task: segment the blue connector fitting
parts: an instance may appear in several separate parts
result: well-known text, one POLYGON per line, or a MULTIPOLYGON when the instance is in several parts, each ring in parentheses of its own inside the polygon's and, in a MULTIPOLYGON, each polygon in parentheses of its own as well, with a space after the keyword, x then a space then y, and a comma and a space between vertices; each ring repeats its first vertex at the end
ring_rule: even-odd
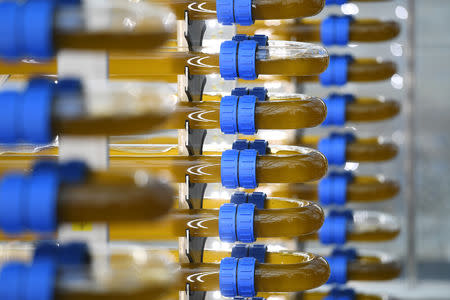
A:
POLYGON ((350 172, 330 172, 330 174, 319 182, 318 187, 318 192, 319 200, 320 204, 325 206, 332 205, 345 206, 347 199, 347 187, 349 183, 353 181, 353 174, 350 172))
POLYGON ((352 212, 348 210, 344 211, 336 211, 332 210, 325 219, 324 223, 319 232, 319 239, 321 243, 326 245, 331 244, 335 244, 342 245, 346 243, 347 232, 347 228, 349 224, 353 222, 353 217, 352 212))
POLYGON ((257 155, 257 151, 253 149, 249 149, 240 151, 239 160, 239 170, 238 174, 239 180, 239 186, 248 189, 255 189, 258 185, 256 181, 256 169, 257 155))
POLYGON ((346 108, 348 103, 354 102, 355 98, 352 94, 342 94, 344 95, 336 94, 330 94, 327 98, 323 99, 327 107, 327 115, 324 121, 320 126, 343 126, 346 121, 346 108))
POLYGON ((251 243, 256 240, 254 232, 254 219, 255 205, 250 203, 244 203, 237 206, 236 221, 236 230, 237 240, 241 242, 247 243, 251 243))
POLYGON ((221 260, 219 272, 219 281, 220 289, 222 296, 227 297, 234 297, 238 295, 237 284, 238 260, 237 258, 231 257, 226 257, 221 260))
POLYGON ((353 61, 353 57, 349 55, 330 55, 328 68, 319 76, 320 82, 323 86, 327 87, 332 86, 344 86, 347 82, 348 64, 353 61))
POLYGON ((247 135, 254 135, 256 132, 255 118, 256 96, 251 95, 240 96, 238 101, 237 116, 237 122, 238 132, 247 135))
POLYGON ((243 244, 237 244, 233 246, 231 253, 231 257, 238 258, 248 257, 249 249, 249 248, 247 245, 243 244))
POLYGON ((237 211, 238 205, 230 203, 225 203, 220 207, 219 212, 219 237, 221 241, 233 243, 237 240, 236 227, 237 211))
POLYGON ((324 299, 325 300, 354 300, 356 299, 356 295, 355 291, 351 289, 347 289, 336 287, 335 289, 334 287, 324 299))
POLYGON ((237 288, 239 296, 248 297, 252 297, 256 296, 255 285, 255 273, 256 259, 252 257, 245 257, 238 260, 237 277, 237 288))
POLYGON ((322 43, 326 46, 331 46, 336 45, 341 46, 345 46, 349 43, 350 24, 353 19, 351 16, 341 16, 331 15, 324 19, 321 24, 321 39, 322 43))
POLYGON ((326 0, 325 5, 342 5, 348 2, 348 0, 326 0))
POLYGON ((259 209, 264 209, 265 205, 265 201, 267 197, 267 196, 265 193, 261 192, 254 192, 250 194, 249 193, 247 199, 248 203, 252 203, 253 204, 259 209))
POLYGON ((321 153, 325 155, 330 165, 336 165, 340 166, 345 164, 346 160, 346 152, 347 144, 354 141, 355 139, 354 135, 350 133, 343 133, 345 134, 337 133, 331 133, 328 137, 320 140, 318 145, 318 149, 321 153))

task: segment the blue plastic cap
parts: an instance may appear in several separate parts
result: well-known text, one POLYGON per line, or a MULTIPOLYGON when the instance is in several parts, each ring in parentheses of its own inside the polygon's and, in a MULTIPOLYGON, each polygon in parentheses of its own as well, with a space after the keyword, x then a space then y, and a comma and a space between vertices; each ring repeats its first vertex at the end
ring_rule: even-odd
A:
POLYGON ((22 54, 21 24, 20 20, 22 15, 20 5, 17 1, 2 1, 0 4, 0 37, 1 35, 0 44, 0 57, 7 60, 17 60, 22 54))
POLYGON ((227 150, 222 153, 221 162, 221 181, 223 186, 227 188, 237 188, 239 185, 239 176, 238 178, 239 170, 239 161, 240 151, 234 150, 227 150))
POLYGON ((26 226, 23 220, 23 214, 25 203, 25 198, 26 196, 25 191, 27 184, 27 179, 22 174, 10 174, 5 176, 4 176, 0 183, 0 222, 1 230, 8 234, 16 234, 21 233, 26 230, 26 226))
POLYGON ((237 206, 236 223, 236 230, 237 240, 244 243, 251 243, 256 240, 254 232, 254 219, 255 205, 251 203, 245 203, 237 206))
POLYGON ((24 293, 25 295, 24 300, 54 300, 54 294, 56 275, 56 266, 53 260, 49 259, 37 259, 39 260, 34 260, 33 264, 28 268, 26 276, 24 283, 24 293))
POLYGON ((248 203, 252 203, 255 204, 256 208, 260 209, 264 209, 265 205, 265 201, 267 197, 267 196, 265 193, 261 192, 254 192, 248 195, 248 203))
POLYGON ((218 22, 224 25, 232 25, 234 22, 234 0, 217 0, 216 3, 216 10, 218 22))
POLYGON ((343 256, 333 256, 331 257, 327 257, 326 259, 330 267, 330 276, 327 282, 327 284, 345 284, 347 281, 347 267, 348 261, 347 257, 343 256))
POLYGON ((51 142, 54 136, 52 132, 51 123, 52 104, 54 96, 54 83, 48 80, 42 79, 35 79, 30 81, 28 86, 23 95, 23 113, 21 121, 22 134, 22 138, 26 141, 36 144, 46 144, 51 142))
POLYGON ((23 300, 23 290, 27 273, 27 269, 25 264, 16 262, 6 262, 2 267, 0 274, 0 295, 2 299, 9 300, 23 300))
POLYGON ((222 296, 227 297, 232 297, 237 296, 237 277, 238 259, 231 257, 226 257, 221 260, 219 272, 219 281, 220 289, 222 296))
POLYGON ((239 205, 240 204, 247 203, 248 194, 244 192, 239 192, 241 191, 233 193, 231 197, 230 202, 231 203, 239 205))
POLYGON ((225 203, 220 207, 219 212, 219 237, 221 241, 234 243, 236 240, 236 225, 237 205, 230 203, 225 203))
POLYGON ((225 134, 233 134, 237 133, 238 129, 238 107, 239 97, 235 96, 225 96, 221 98, 220 107, 220 116, 219 118, 221 131, 225 134))
POLYGON ((319 232, 319 239, 321 243, 326 244, 336 244, 340 245, 345 244, 346 240, 348 223, 350 222, 349 217, 346 212, 340 213, 332 211, 325 219, 324 223, 319 232))
POLYGON ((244 139, 239 139, 232 143, 232 149, 237 150, 242 150, 249 149, 249 145, 250 145, 249 141, 248 141, 244 139))
POLYGON ((252 135, 256 134, 255 117, 256 97, 252 95, 247 95, 239 97, 237 115, 238 132, 245 135, 252 135))
POLYGON ((40 172, 37 174, 33 174, 29 180, 28 194, 26 200, 26 209, 24 212, 27 227, 33 231, 40 233, 54 232, 56 230, 57 222, 57 217, 56 213, 58 192, 60 180, 58 174, 54 172, 40 172))
POLYGON ((253 149, 257 151, 258 153, 258 155, 266 155, 268 147, 268 142, 264 140, 257 139, 249 143, 249 149, 253 149))
POLYGON ((257 96, 256 97, 258 102, 259 101, 266 101, 267 99, 268 90, 263 87, 256 87, 250 90, 249 91, 249 95, 257 96))
POLYGON ((247 88, 239 87, 234 89, 233 89, 231 93, 231 95, 236 96, 242 96, 247 95, 249 94, 249 90, 247 88))
POLYGON ((55 2, 50 0, 35 0, 26 2, 23 6, 23 25, 24 35, 23 39, 25 54, 37 59, 49 59, 54 55, 53 42, 53 24, 55 12, 55 2))
POLYGON ((224 41, 221 45, 220 49, 219 60, 219 65, 221 77, 226 80, 235 80, 238 75, 237 71, 238 69, 238 47, 239 43, 235 41, 224 41))
POLYGON ((233 246, 231 253, 231 257, 238 258, 240 258, 247 257, 249 249, 247 245, 241 244, 237 244, 233 246))
POLYGON ((234 0, 234 12, 235 20, 236 24, 238 24, 242 26, 249 26, 255 23, 252 14, 252 0, 234 0))
MULTIPOLYGON (((0 143, 16 143, 20 139, 19 132, 18 124, 17 120, 19 109, 21 109, 20 102, 21 104, 21 98, 19 93, 14 91, 5 91, 0 93, 0 104, 2 108, 0 110, 0 143)), ((1 17, 1 11, 0 13, 0 19, 1 17)), ((1 8, 1 3, 0 4, 0 10, 1 8)))
POLYGON ((253 149, 244 150, 240 151, 239 160, 239 170, 238 174, 239 180, 239 186, 248 189, 255 189, 258 185, 256 179, 256 171, 257 151, 253 149))
POLYGON ((245 257, 238 260, 237 279, 237 288, 239 296, 247 297, 251 297, 256 296, 255 285, 255 273, 256 259, 252 257, 245 257))
POLYGON ((323 86, 333 86, 331 85, 342 86, 347 83, 347 78, 348 64, 353 61, 352 57, 348 55, 331 55, 330 58, 328 67, 324 73, 320 74, 320 81, 323 86))
POLYGON ((257 78, 256 69, 256 60, 257 42, 253 40, 246 40, 239 43, 238 58, 238 73, 240 78, 247 80, 254 80, 257 78))
POLYGON ((334 287, 324 299, 325 300, 355 300, 356 298, 356 294, 354 290, 350 289, 345 289, 337 287, 335 289, 334 287))
POLYGON ((265 263, 265 259, 267 250, 267 246, 262 244, 252 244, 254 245, 250 245, 248 251, 248 256, 251 257, 255 258, 259 263, 265 263))

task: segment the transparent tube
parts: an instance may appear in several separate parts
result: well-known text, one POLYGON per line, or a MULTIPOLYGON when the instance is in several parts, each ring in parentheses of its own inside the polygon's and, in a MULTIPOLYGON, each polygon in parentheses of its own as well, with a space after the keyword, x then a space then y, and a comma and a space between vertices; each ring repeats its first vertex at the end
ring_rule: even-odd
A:
MULTIPOLYGON (((352 82, 369 82, 380 81, 389 79, 397 72, 397 68, 395 63, 391 61, 384 61, 380 59, 372 58, 357 58, 353 60, 355 61, 349 63, 347 73, 347 81, 352 82)), ((303 77, 298 77, 296 82, 315 82, 319 81, 319 76, 305 76, 303 77)))
MULTIPOLYGON (((137 169, 164 177, 178 183, 185 182, 185 176, 189 174, 191 182, 195 182, 214 183, 221 182, 221 156, 215 155, 203 155, 183 156, 179 155, 167 156, 158 155, 154 156, 145 155, 143 156, 136 155, 134 156, 117 156, 111 157, 110 164, 110 170, 120 172, 127 174, 134 173, 137 169)), ((301 152, 293 154, 283 155, 274 155, 258 156, 256 164, 256 181, 259 183, 281 183, 302 182, 318 180, 326 174, 328 166, 325 157, 320 153, 316 151, 304 148, 301 152)), ((0 162, 0 174, 6 170, 25 170, 31 167, 32 156, 20 155, 14 155, 10 156, 5 156, 0 162)), ((52 158, 44 156, 40 158, 52 158)))
MULTIPOLYGON (((380 98, 358 97, 352 102, 346 104, 346 118, 348 122, 370 122, 386 120, 394 117, 400 113, 400 104, 394 100, 388 100, 380 98)), ((283 101, 306 100, 314 98, 310 96, 299 94, 268 93, 268 97, 267 100, 272 101, 283 101)), ((208 93, 203 95, 203 101, 219 101, 223 93, 208 93)))
MULTIPOLYGON (((371 138, 357 138, 352 142, 348 142, 346 150, 346 157, 347 161, 356 162, 375 162, 384 161, 392 159, 397 156, 398 150, 396 145, 392 143, 380 141, 382 140, 376 136, 371 138)), ((318 143, 321 137, 317 136, 301 136, 297 143, 303 146, 314 148, 317 148, 318 143)))
MULTIPOLYGON (((347 240, 351 242, 381 242, 395 239, 400 234, 400 227, 398 221, 392 216, 384 213, 372 211, 353 211, 353 222, 350 223, 347 229, 347 240)), ((318 234, 314 234, 300 237, 300 240, 305 240, 318 239, 318 234)))
MULTIPOLYGON (((323 9, 326 0, 313 0, 287 1, 278 0, 274 1, 256 0, 252 0, 252 14, 255 20, 291 19, 316 15, 323 9)), ((211 19, 216 18, 216 0, 207 0, 200 3, 193 3, 186 0, 147 0, 150 1, 169 6, 176 15, 178 20, 184 20, 184 14, 186 10, 189 14, 189 18, 194 19, 211 19)))
MULTIPOLYGON (((347 202, 366 202, 383 201, 395 197, 400 192, 400 185, 397 181, 386 179, 381 176, 357 176, 347 185, 347 202)), ((318 183, 306 183, 304 184, 274 185, 268 185, 260 186, 258 190, 266 192, 269 196, 278 197, 283 197, 303 199, 311 201, 316 201, 319 199, 318 192, 318 183)))
MULTIPOLYGON (((112 53, 109 57, 109 77, 113 79, 150 79, 155 80, 159 78, 163 80, 168 76, 181 75, 185 73, 185 67, 189 67, 190 74, 219 74, 219 43, 214 43, 215 46, 199 47, 190 52, 186 49, 165 49, 158 52, 137 52, 132 54, 124 53, 112 53)), ((262 75, 266 74, 292 76, 318 75, 328 67, 328 54, 323 47, 306 43, 278 41, 269 41, 269 46, 259 47, 256 56, 256 73, 262 75)), ((56 60, 45 63, 36 63, 36 61, 25 60, 18 63, 0 63, 0 74, 34 74, 53 75, 58 73, 56 60)))
POLYGON ((53 43, 57 49, 79 49, 102 50, 146 50, 162 46, 175 31, 175 16, 164 6, 156 5, 152 2, 117 0, 109 0, 111 1, 90 3, 90 1, 85 1, 78 5, 58 5, 54 15, 53 43))
MULTIPOLYGON (((314 20, 304 19, 300 21, 258 21, 252 26, 238 26, 237 31, 238 33, 247 35, 262 34, 269 36, 270 39, 281 40, 291 40, 307 42, 321 42, 321 24, 322 20, 314 20)), ((400 31, 400 25, 394 21, 385 21, 374 19, 356 19, 351 21, 349 31, 349 42, 378 42, 387 41, 396 37, 400 31)))

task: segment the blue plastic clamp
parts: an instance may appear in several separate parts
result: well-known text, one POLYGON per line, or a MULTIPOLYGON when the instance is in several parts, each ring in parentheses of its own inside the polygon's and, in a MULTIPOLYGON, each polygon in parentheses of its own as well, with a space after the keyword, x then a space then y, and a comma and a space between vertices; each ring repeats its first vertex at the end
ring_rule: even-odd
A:
POLYGON ((23 290, 27 273, 27 267, 22 263, 12 261, 10 262, 6 262, 2 267, 0 273, 0 294, 2 297, 2 299, 13 300, 23 300, 23 290))
POLYGON ((220 114, 219 118, 221 131, 225 134, 234 134, 238 132, 238 107, 239 97, 235 96, 225 96, 221 98, 220 107, 220 114))
POLYGON ((33 261, 32 265, 27 269, 26 276, 24 283, 24 293, 25 295, 24 300, 53 300, 54 291, 56 276, 56 266, 55 262, 51 259, 38 259, 33 261))
POLYGON ((333 288, 329 293, 324 299, 325 300, 355 300, 356 298, 356 294, 354 290, 350 289, 337 288, 333 288))
POLYGON ((247 95, 249 94, 249 90, 246 88, 242 87, 238 87, 238 88, 233 89, 231 93, 231 95, 240 97, 241 96, 247 95))
POLYGON ((257 100, 260 101, 266 101, 267 99, 268 90, 263 87, 256 87, 249 90, 249 95, 253 95, 256 96, 257 100))
POLYGON ((250 95, 240 96, 238 101, 237 118, 237 122, 238 132, 245 135, 253 135, 256 133, 255 118, 256 96, 250 95))
POLYGON ((257 78, 256 69, 256 53, 258 45, 256 41, 252 40, 245 40, 239 43, 238 56, 237 54, 238 60, 238 73, 240 78, 247 80, 253 80, 257 78))
POLYGON ((236 232, 237 240, 244 243, 251 243, 256 240, 254 232, 254 219, 255 205, 250 203, 244 203, 237 206, 236 221, 236 232))
POLYGON ((237 288, 239 296, 247 297, 251 297, 256 296, 255 285, 255 273, 256 259, 252 257, 245 257, 238 260, 237 277, 237 288))
POLYGON ((237 78, 238 74, 238 47, 240 43, 236 41, 224 41, 221 45, 220 49, 219 60, 219 65, 221 77, 226 80, 233 80, 237 78))
POLYGON ((329 175, 319 182, 318 188, 319 200, 321 204, 325 206, 330 205, 337 205, 341 206, 345 205, 347 198, 347 187, 349 183, 353 180, 353 176, 351 172, 340 173, 336 172, 331 172, 329 175))
POLYGON ((54 53, 53 44, 53 25, 56 5, 55 1, 49 0, 34 0, 25 2, 22 8, 23 26, 23 41, 24 51, 23 56, 28 56, 39 59, 48 59, 52 57, 54 53))
POLYGON ((23 95, 23 109, 20 122, 22 131, 21 138, 28 142, 36 144, 45 144, 50 143, 54 136, 52 132, 51 123, 52 104, 54 97, 54 83, 45 79, 35 79, 30 81, 23 95))
POLYGON ((255 34, 255 35, 249 37, 249 39, 253 40, 257 42, 258 46, 263 46, 263 47, 268 45, 268 40, 269 40, 268 36, 259 34, 260 35, 255 34))
POLYGON ((226 257, 221 260, 219 272, 219 282, 221 294, 225 297, 233 297, 237 296, 237 279, 238 259, 233 257, 226 257))
POLYGON ((235 23, 238 24, 242 26, 249 26, 255 23, 254 22, 254 21, 252 13, 252 0, 234 0, 234 9, 235 23))
POLYGON ((243 244, 237 244, 233 246, 231 253, 231 257, 237 258, 241 258, 249 256, 248 254, 249 252, 249 248, 247 245, 243 244))
POLYGON ((34 175, 42 171, 49 171, 56 172, 59 174, 61 182, 66 183, 79 183, 85 180, 89 171, 87 166, 85 162, 79 161, 71 161, 63 163, 59 163, 55 161, 43 160, 35 163, 32 168, 34 175))
POLYGON ((238 205, 230 203, 225 203, 220 207, 219 212, 219 237, 221 241, 228 242, 234 242, 237 240, 236 229, 237 209, 238 205))
POLYGON ((248 256, 250 257, 254 257, 257 261, 259 263, 265 263, 265 259, 267 250, 267 246, 262 244, 253 244, 248 246, 248 256))
POLYGON ((350 94, 330 94, 324 101, 327 107, 327 115, 325 121, 320 125, 325 126, 343 126, 346 121, 346 108, 347 104, 355 100, 354 96, 350 94))
POLYGON ((347 270, 348 258, 345 256, 329 256, 331 257, 326 257, 326 259, 330 267, 330 276, 327 282, 327 284, 345 284, 347 281, 347 270))
POLYGON ((235 20, 234 13, 234 0, 217 0, 216 3, 216 10, 218 22, 224 25, 231 25, 233 24, 235 20))
POLYGON ((249 149, 249 145, 250 145, 249 141, 248 141, 244 139, 239 139, 232 143, 232 149, 237 150, 242 150, 249 149))
POLYGON ((26 230, 26 224, 24 224, 23 215, 25 205, 25 198, 26 196, 25 191, 27 184, 27 179, 21 174, 10 174, 5 176, 4 176, 0 183, 0 222, 1 230, 8 234, 16 234, 21 233, 26 230))
MULTIPOLYGON (((0 143, 8 144, 11 143, 16 143, 20 138, 19 134, 19 129, 17 120, 19 109, 21 109, 21 96, 19 92, 13 91, 5 91, 0 93, 0 103, 2 107, 0 110, 0 143)), ((5 3, 0 3, 0 10, 1 10, 1 5, 5 3)), ((1 12, 0 13, 0 19, 1 17, 1 12)), ((0 31, 1 33, 1 26, 0 31)))
POLYGON ((347 133, 343 134, 339 133, 333 133, 328 137, 320 140, 318 145, 318 149, 321 153, 325 155, 330 165, 344 165, 346 161, 346 149, 347 143, 354 141, 355 138, 353 134, 347 133))
POLYGON ((58 192, 60 181, 59 174, 55 172, 40 172, 32 175, 29 180, 29 184, 25 200, 26 208, 24 212, 25 216, 25 223, 30 230, 41 233, 55 232, 57 224, 57 213, 56 211, 58 192))
POLYGON ((352 57, 348 55, 330 55, 329 65, 325 72, 320 75, 320 83, 326 87, 334 85, 339 86, 344 86, 347 82, 347 78, 348 64, 353 61, 352 57))
POLYGON ((239 159, 241 151, 235 150, 227 150, 222 153, 221 162, 221 181, 223 186, 227 188, 237 188, 239 185, 239 159))
POLYGON ((321 38, 322 42, 325 46, 329 46, 336 45, 343 46, 347 45, 349 41, 350 25, 352 18, 351 16, 341 16, 331 15, 324 19, 321 24, 321 38))
POLYGON ((265 205, 265 201, 267 197, 267 196, 265 193, 261 192, 254 192, 250 194, 249 194, 247 198, 248 199, 247 202, 255 204, 256 208, 260 209, 264 209, 265 205))
POLYGON ((249 202, 248 201, 248 194, 244 192, 239 191, 234 193, 231 196, 230 203, 237 204, 237 205, 245 203, 249 202))
POLYGON ((256 171, 257 151, 253 149, 249 149, 240 151, 238 163, 239 167, 238 175, 239 179, 239 186, 244 188, 251 189, 255 189, 258 185, 256 179, 256 171))
POLYGON ((348 224, 352 222, 352 215, 351 211, 330 211, 329 215, 326 217, 323 225, 319 231, 319 239, 322 244, 336 244, 340 245, 345 244, 346 240, 348 224))
POLYGON ((249 149, 253 149, 257 151, 258 153, 258 155, 266 155, 267 153, 268 145, 268 141, 258 139, 250 142, 249 143, 249 149))

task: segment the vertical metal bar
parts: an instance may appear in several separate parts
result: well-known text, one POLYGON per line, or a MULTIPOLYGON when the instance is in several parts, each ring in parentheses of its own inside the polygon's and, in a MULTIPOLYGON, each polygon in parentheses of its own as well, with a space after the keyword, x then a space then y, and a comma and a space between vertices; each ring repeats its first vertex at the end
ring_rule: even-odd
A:
POLYGON ((417 280, 416 249, 415 238, 416 214, 415 169, 416 160, 414 139, 415 135, 414 109, 415 107, 415 81, 416 83, 415 73, 415 0, 408 0, 407 3, 408 8, 406 57, 407 61, 406 88, 406 100, 404 106, 406 122, 405 141, 405 163, 406 187, 404 195, 406 200, 407 210, 406 220, 407 224, 407 258, 406 267, 407 281, 409 286, 414 286, 417 280))

